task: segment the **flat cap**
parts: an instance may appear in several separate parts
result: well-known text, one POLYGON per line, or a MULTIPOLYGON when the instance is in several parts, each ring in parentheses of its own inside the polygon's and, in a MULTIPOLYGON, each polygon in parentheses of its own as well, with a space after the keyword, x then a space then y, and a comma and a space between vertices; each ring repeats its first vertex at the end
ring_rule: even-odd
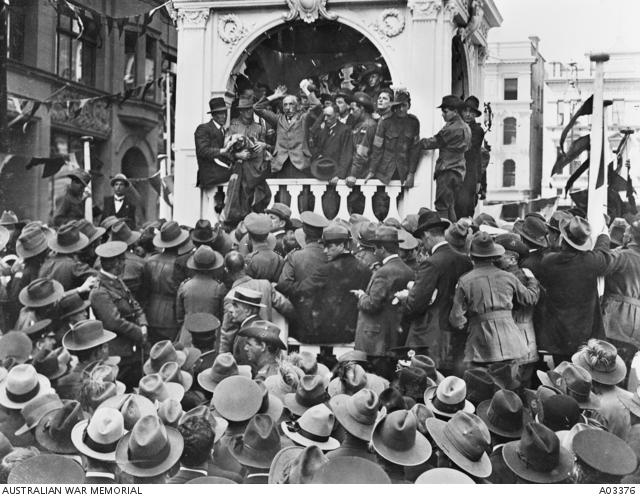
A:
POLYGON ((270 232, 271 228, 271 221, 267 214, 250 213, 246 216, 244 220, 244 224, 247 230, 250 234, 257 235, 266 235, 270 232))
POLYGON ((271 207, 265 210, 265 213, 270 214, 274 214, 285 220, 289 220, 292 213, 290 208, 284 204, 280 203, 274 203, 271 207))
POLYGON ((325 228, 322 235, 323 241, 328 243, 333 242, 342 242, 350 240, 350 234, 349 230, 345 227, 339 224, 334 223, 325 228))

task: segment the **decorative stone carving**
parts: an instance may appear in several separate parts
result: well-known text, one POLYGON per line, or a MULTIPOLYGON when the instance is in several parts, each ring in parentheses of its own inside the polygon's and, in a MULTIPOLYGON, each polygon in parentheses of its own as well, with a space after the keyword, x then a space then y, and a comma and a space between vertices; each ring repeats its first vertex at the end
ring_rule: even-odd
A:
POLYGON ((56 103, 52 105, 50 117, 53 123, 72 127, 83 133, 107 138, 111 131, 111 115, 112 107, 103 100, 88 101, 87 103, 81 106, 80 99, 89 98, 94 97, 75 90, 65 90, 56 96, 57 99, 74 101, 66 103, 56 103))
POLYGON ((405 20, 399 10, 395 9, 387 9, 382 12, 376 25, 377 29, 387 37, 391 38, 397 36, 404 31, 405 24, 405 20))
POLYGON ((477 56, 479 65, 484 65, 487 59, 488 55, 488 51, 486 47, 478 44, 477 49, 477 56))
POLYGON ((408 0, 407 6, 411 11, 414 20, 435 20, 443 7, 443 0, 408 0))
POLYGON ((244 25, 237 15, 229 14, 221 17, 218 23, 218 34, 221 40, 229 46, 229 53, 234 46, 248 34, 249 30, 244 25))
POLYGON ((337 15, 328 13, 326 5, 327 0, 286 0, 290 12, 283 17, 286 22, 291 22, 298 18, 309 24, 315 22, 319 17, 331 20, 337 19, 337 15))
POLYGON ((197 10, 187 9, 178 9, 178 28, 199 28, 201 29, 205 27, 210 14, 209 9, 201 9, 197 10))
POLYGON ((484 0, 471 0, 470 17, 466 26, 458 28, 458 34, 464 42, 467 39, 483 24, 484 14, 483 5, 484 7, 484 0))

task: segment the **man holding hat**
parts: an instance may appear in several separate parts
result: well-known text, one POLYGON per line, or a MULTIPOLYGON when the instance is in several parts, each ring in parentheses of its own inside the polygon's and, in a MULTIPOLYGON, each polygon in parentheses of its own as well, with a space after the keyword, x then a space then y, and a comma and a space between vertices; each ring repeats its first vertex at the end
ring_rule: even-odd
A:
POLYGON ((275 238, 271 233, 271 220, 267 214, 249 213, 243 221, 248 232, 253 251, 246 258, 246 262, 247 274, 253 278, 258 279, 264 279, 273 282, 277 282, 284 264, 283 258, 272 249, 275 247, 275 238))
POLYGON ((471 145, 471 129, 463 120, 459 112, 462 106, 462 102, 457 96, 449 95, 443 97, 440 107, 445 125, 435 136, 421 140, 420 145, 424 150, 439 149, 439 155, 436 162, 434 178, 436 182, 435 208, 441 218, 447 218, 454 223, 459 218, 455 210, 455 202, 466 173, 465 153, 471 145))
POLYGON ((352 164, 353 152, 352 136, 350 127, 339 120, 339 110, 336 103, 323 108, 323 125, 316 128, 309 142, 313 144, 312 151, 313 155, 311 167, 311 174, 318 179, 328 181, 332 185, 336 185, 339 179, 344 179, 348 175, 352 164))
POLYGON ((119 219, 123 219, 132 231, 136 225, 136 205, 126 198, 126 193, 130 185, 128 178, 122 173, 118 173, 111 179, 110 183, 113 190, 113 195, 104 198, 102 214, 102 220, 110 216, 114 216, 119 219))
POLYGON ((372 116, 374 106, 372 98, 364 92, 355 92, 351 103, 353 126, 352 134, 353 150, 353 159, 349 175, 346 180, 347 186, 354 187, 357 178, 363 178, 369 169, 369 162, 377 127, 377 123, 372 116))
POLYGON ((124 257, 127 247, 125 243, 113 241, 102 244, 95 251, 101 259, 101 268, 98 278, 98 285, 91 291, 90 298, 91 304, 96 318, 101 321, 106 328, 118 336, 110 343, 110 349, 112 353, 121 357, 119 365, 119 378, 129 387, 136 386, 142 373, 140 358, 143 345, 147 337, 147 320, 144 312, 141 307, 120 277, 124 269, 124 257))
POLYGON ((481 151, 485 133, 481 125, 476 122, 476 118, 482 116, 482 112, 479 108, 479 102, 478 98, 472 95, 467 98, 464 102, 460 113, 464 121, 469 127, 471 131, 471 140, 469 148, 465 153, 465 176, 459 194, 456 198, 455 210, 457 218, 464 217, 473 217, 478 198, 478 194, 482 176, 482 170, 481 151))
POLYGON ((66 175, 71 181, 64 195, 59 201, 58 207, 53 218, 53 226, 58 227, 68 222, 83 219, 85 215, 85 202, 87 198, 91 197, 91 188, 88 186, 91 181, 91 175, 82 169, 76 168, 71 171, 66 175))

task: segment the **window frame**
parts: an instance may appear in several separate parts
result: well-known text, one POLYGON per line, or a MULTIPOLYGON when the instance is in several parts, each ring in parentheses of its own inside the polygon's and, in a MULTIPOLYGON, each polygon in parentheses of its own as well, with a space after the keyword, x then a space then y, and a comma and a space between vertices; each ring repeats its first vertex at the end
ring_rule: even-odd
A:
POLYGON ((511 188, 516 186, 516 164, 514 160, 509 158, 503 161, 502 180, 502 188, 511 188), (506 169, 512 166, 512 171, 506 169), (510 184, 508 183, 513 182, 510 184))
MULTIPOLYGON (((505 77, 503 80, 503 100, 507 101, 511 101, 518 100, 518 77, 508 77, 510 78, 505 77), (507 84, 508 80, 510 82, 515 81, 515 90, 514 98, 508 98, 507 91, 507 84)), ((508 91, 513 92, 514 90, 510 90, 508 91)))
MULTIPOLYGON (((58 12, 56 20, 56 74, 60 77, 75 82, 89 86, 95 86, 97 73, 97 50, 99 47, 100 34, 99 36, 100 25, 96 26, 95 33, 92 37, 85 28, 79 38, 78 33, 74 31, 74 25, 77 21, 72 12, 66 11, 64 12, 58 12), (61 69, 61 49, 63 42, 67 47, 69 58, 67 67, 61 69), (75 52, 79 45, 81 48, 81 63, 80 68, 81 74, 80 78, 76 78, 76 69, 78 61, 75 52), (68 19, 69 23, 65 26, 62 20, 64 18, 68 19), (61 72, 68 69, 70 74, 65 75, 61 72)), ((83 16, 83 22, 85 26, 90 22, 96 22, 83 16)))
POLYGON ((513 116, 508 117, 504 118, 502 123, 503 127, 503 145, 517 145, 517 118, 513 116), (507 137, 511 137, 511 141, 507 142, 507 137), (510 124, 513 120, 513 128, 512 130, 510 124), (508 123, 509 120, 509 127, 507 127, 508 123), (506 134, 509 130, 509 135, 506 134))

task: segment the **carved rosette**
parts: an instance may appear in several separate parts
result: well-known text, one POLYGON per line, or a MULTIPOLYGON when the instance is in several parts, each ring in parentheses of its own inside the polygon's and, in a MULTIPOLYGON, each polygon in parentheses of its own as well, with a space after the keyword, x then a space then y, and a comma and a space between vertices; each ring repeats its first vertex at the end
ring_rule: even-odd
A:
POLYGON ((436 20, 443 7, 443 0, 408 0, 407 6, 411 11, 414 20, 436 20))
POLYGON ((234 46, 248 34, 249 30, 244 25, 238 16, 234 14, 229 14, 221 17, 218 23, 218 35, 223 42, 228 45, 229 53, 230 53, 234 46))
POLYGON ((178 29, 188 28, 195 29, 202 29, 206 26, 210 13, 210 9, 200 9, 196 10, 192 9, 179 9, 177 14, 178 22, 178 29))
POLYGON ((396 37, 404 31, 405 25, 405 19, 398 9, 385 9, 376 21, 370 24, 371 29, 376 32, 387 46, 389 46, 390 38, 396 37))
POLYGON ((318 18, 322 18, 332 20, 337 20, 337 14, 330 14, 327 10, 327 0, 286 0, 287 5, 289 8, 289 13, 283 16, 283 19, 287 22, 293 21, 299 18, 303 21, 309 24, 315 22, 318 18))

